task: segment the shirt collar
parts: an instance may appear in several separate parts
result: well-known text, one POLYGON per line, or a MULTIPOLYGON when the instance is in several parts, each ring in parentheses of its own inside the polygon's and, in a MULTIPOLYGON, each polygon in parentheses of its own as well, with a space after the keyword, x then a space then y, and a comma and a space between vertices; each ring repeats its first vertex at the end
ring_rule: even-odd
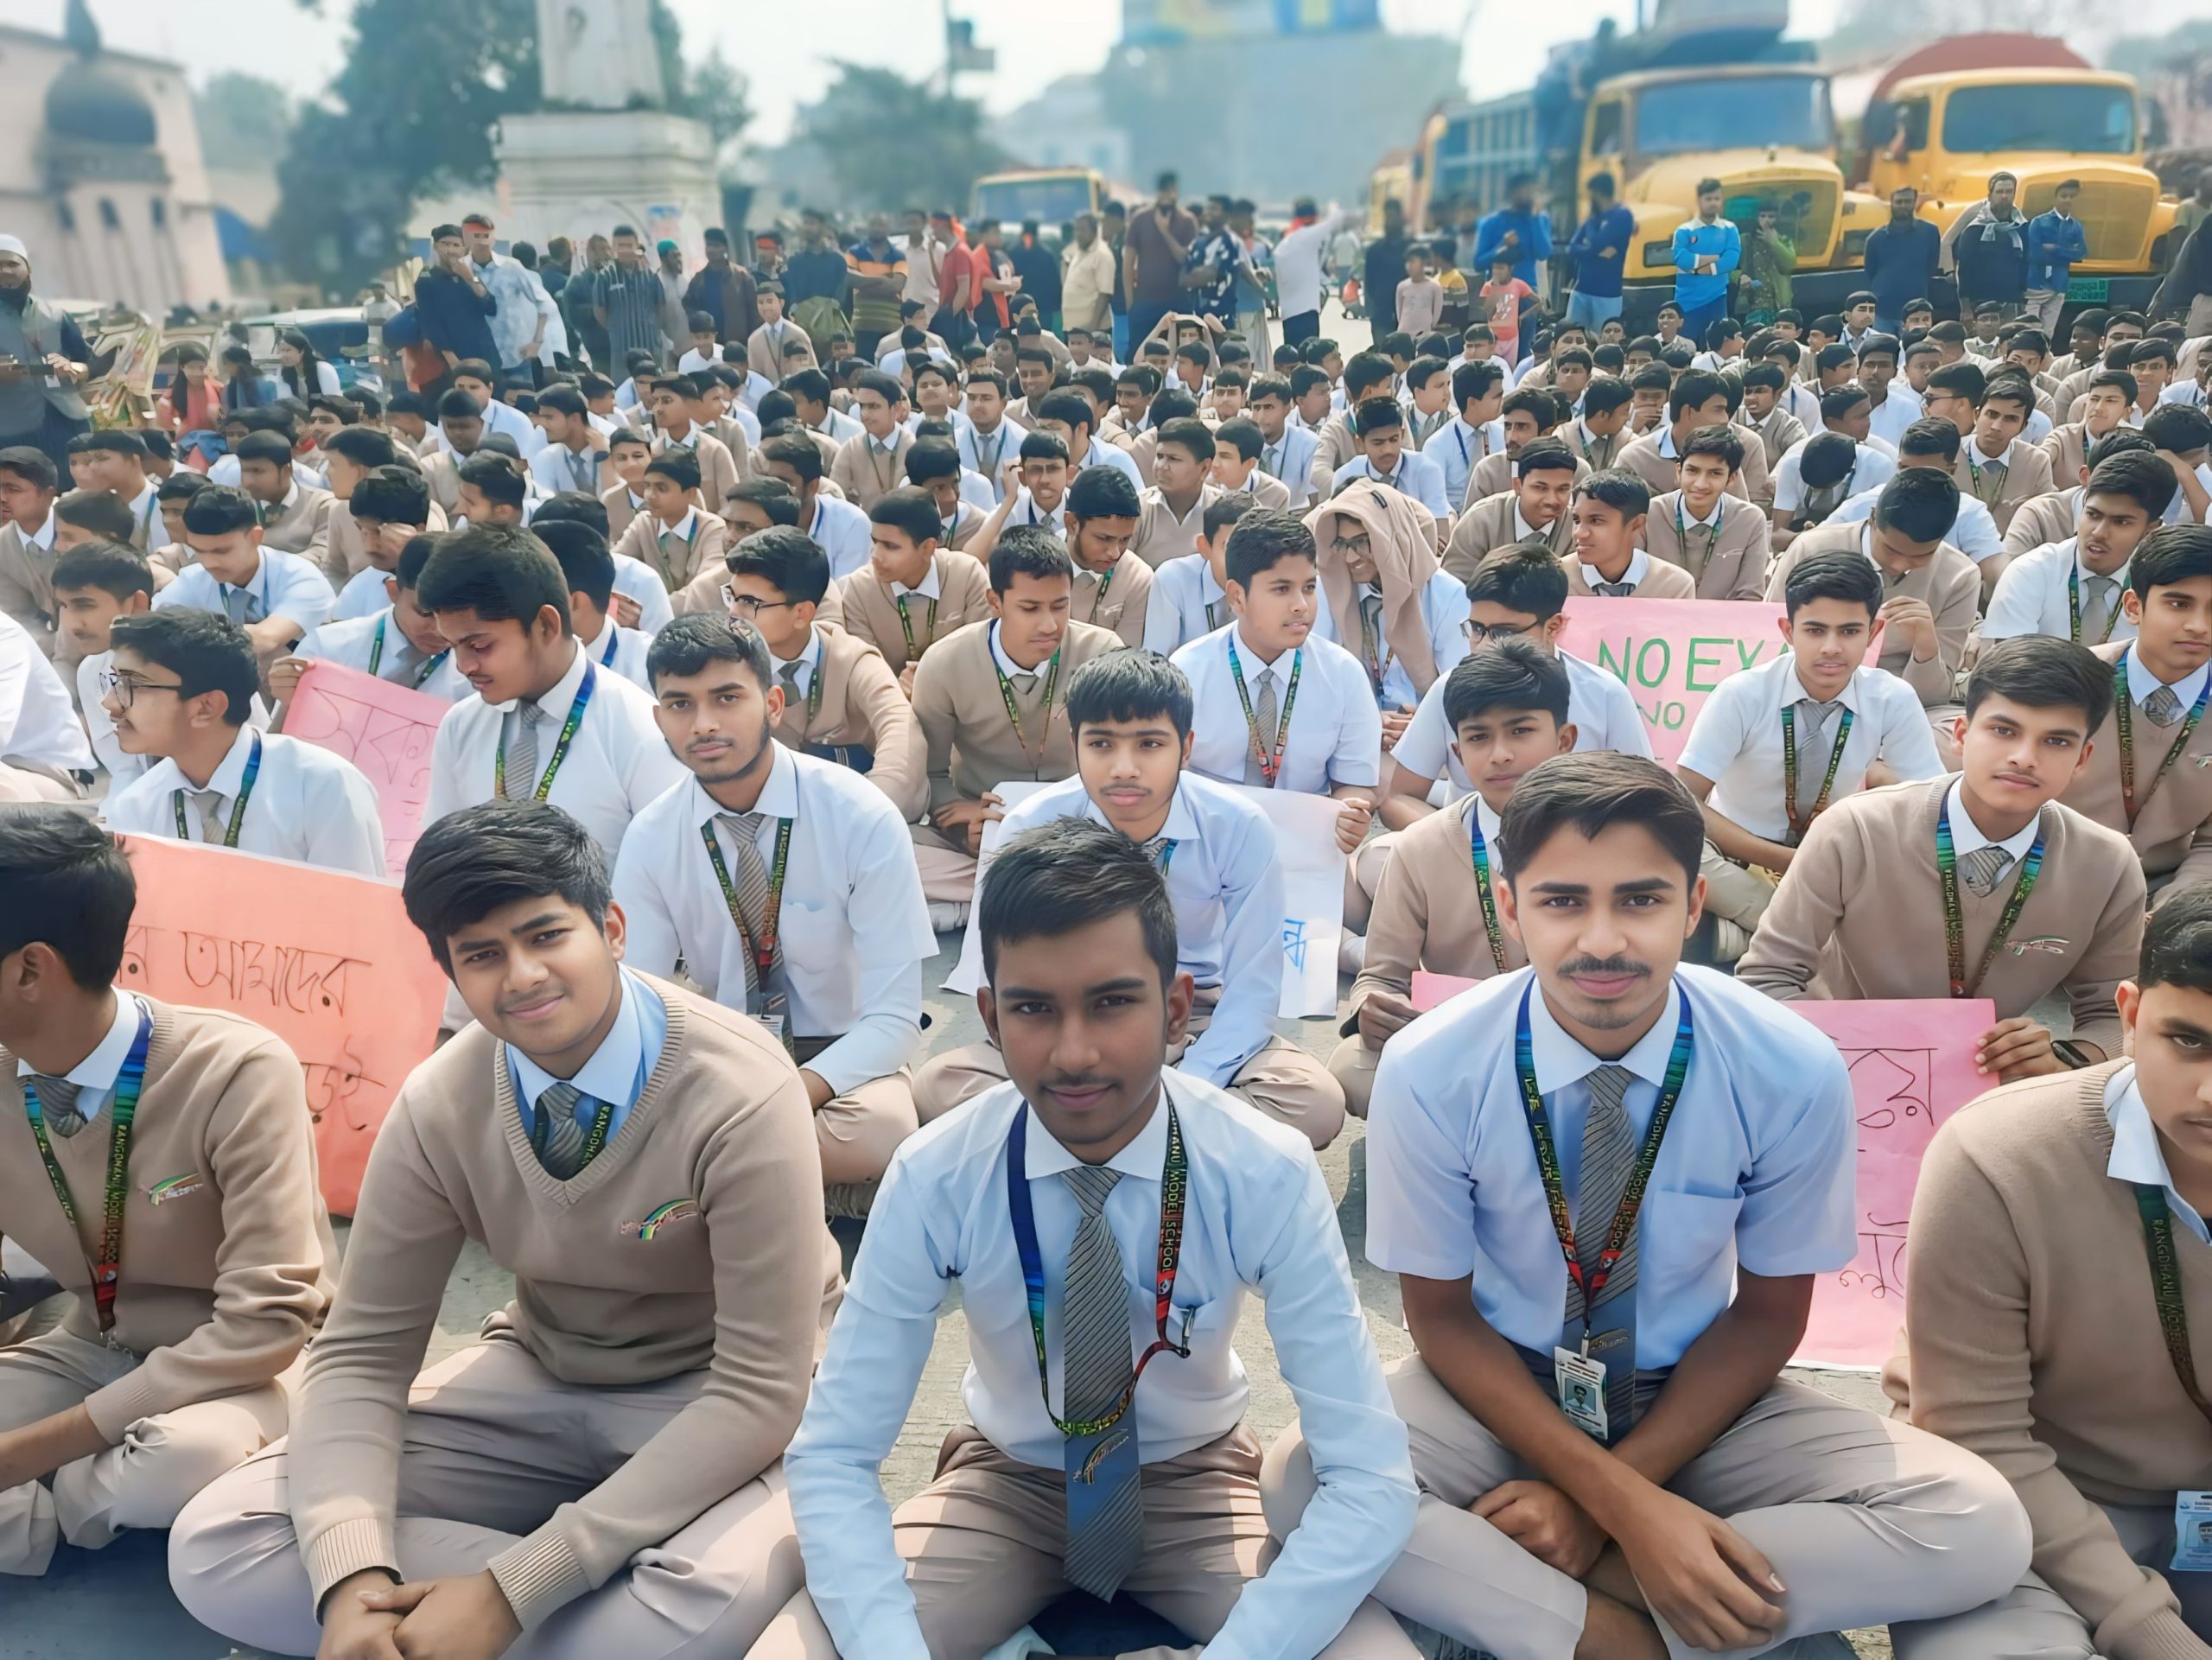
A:
POLYGON ((206 787, 215 791, 226 799, 234 799, 243 782, 244 773, 258 733, 250 722, 241 725, 236 731, 232 744, 212 774, 206 787))
POLYGON ((988 641, 993 657, 1000 670, 1010 679, 1018 676, 1029 676, 1045 672, 1046 664, 1041 663, 1034 668, 1025 668, 1017 664, 1007 653, 1002 645, 1001 637, 1001 626, 1000 622, 993 620, 988 632, 988 641))
POLYGON ((895 582, 889 585, 894 595, 917 595, 922 597, 934 600, 941 597, 942 587, 939 564, 936 559, 932 558, 922 582, 912 588, 895 582))
MULTIPOLYGON (((589 654, 580 644, 575 646, 570 664, 552 688, 537 700, 541 713, 545 716, 563 721, 574 700, 590 661, 589 654)), ((487 703, 486 707, 503 713, 517 709, 521 700, 517 698, 497 703, 487 703)))
POLYGON ((1294 655, 1295 651, 1279 652, 1272 658, 1262 658, 1256 648, 1241 637, 1241 632, 1232 619, 1227 639, 1236 646, 1241 664, 1248 665, 1248 676, 1255 677, 1260 672, 1274 671, 1285 656, 1294 655))
POLYGON ((1594 588, 1598 583, 1610 580, 1617 580, 1634 585, 1641 583, 1649 573, 1650 567, 1650 557, 1641 548, 1632 550, 1631 557, 1622 576, 1618 579, 1606 579, 1596 567, 1577 560, 1585 584, 1594 588))
POLYGON ((2114 602, 2117 603, 2119 594, 2126 590, 2129 584, 2129 564, 2125 564, 2112 573, 2096 573, 2088 569, 2081 560, 2078 532, 2075 537, 2068 538, 2063 544, 2069 550, 2072 567, 2084 586, 2092 577, 2101 574, 2115 583, 2114 602))
POLYGON ((1658 1088, 1663 1081, 1680 1019, 1681 986, 1672 983, 1662 1013, 1644 1036, 1616 1062, 1607 1062, 1592 1054, 1558 1024, 1540 987, 1530 999, 1530 1032, 1534 1063, 1540 1091, 1547 1097, 1580 1081, 1603 1065, 1612 1064, 1624 1067, 1636 1077, 1658 1088))
POLYGON ((1478 792, 1471 790, 1465 798, 1477 816, 1477 821, 1487 844, 1496 847, 1502 821, 1499 815, 1492 811, 1478 792))
POLYGON ((657 531, 657 535, 676 535, 688 544, 696 534, 698 509, 688 507, 684 518, 673 526, 667 526, 657 531))
MULTIPOLYGON (((1775 708, 1778 709, 1794 707, 1799 701, 1814 697, 1798 675, 1793 654, 1786 652, 1777 660, 1783 671, 1776 683, 1775 708)), ((1859 695, 1865 670, 1863 666, 1853 671, 1834 700, 1854 712, 1859 709, 1859 695)))
MULTIPOLYGON (((798 807, 798 771, 788 746, 773 745, 769 771, 751 811, 772 818, 797 817, 798 807)), ((734 811, 718 804, 695 778, 690 784, 691 821, 695 826, 710 824, 717 815, 734 811)))
POLYGON ((1716 496, 1709 513, 1700 517, 1688 507, 1686 496, 1678 491, 1677 500, 1682 512, 1684 525, 1717 529, 1722 521, 1725 512, 1726 491, 1716 496))
POLYGON ((1969 435, 1966 442, 1972 455, 1979 458, 1985 464, 2009 464, 2011 455, 2018 440, 2009 441, 2002 452, 1993 456, 1983 449, 1977 436, 1969 435))
POLYGON ((2026 826, 2002 843, 1995 842, 1974 822, 1963 800, 1963 776, 1951 783, 1947 797, 1955 854, 1961 855, 1985 846, 1999 846, 2016 861, 2024 856, 2034 841, 2041 823, 2041 814, 2031 819, 2026 826))
POLYGON ((278 504, 278 512, 289 512, 296 506, 300 498, 301 487, 296 476, 289 484, 286 493, 278 504))
POLYGON ((1511 511, 1515 541, 1522 541, 1538 535, 1549 536, 1548 527, 1542 531, 1529 525, 1522 513, 1516 496, 1513 500, 1511 511))
MULTIPOLYGON (((1125 1178, 1135 1178, 1156 1186, 1161 1178, 1167 1145, 1167 1074, 1162 1071, 1160 1096, 1146 1123, 1133 1141, 1108 1161, 1106 1166, 1125 1178)), ((1033 1182, 1051 1179, 1076 1167, 1080 1161, 1053 1137, 1033 1111, 1029 1133, 1025 1137, 1025 1176, 1033 1182)))
MULTIPOLYGON (((105 1092, 113 1088, 134 1041, 143 1006, 135 994, 117 993, 115 1014, 106 1034, 81 1061, 64 1076, 86 1091, 105 1092)), ((19 1078, 35 1077, 36 1072, 29 1061, 18 1059, 16 1072, 19 1078)))
MULTIPOLYGON (((639 1002, 641 989, 629 970, 620 970, 621 1008, 601 1045, 568 1082, 595 1101, 631 1104, 641 1089, 645 1048, 643 1024, 639 1002)), ((504 1046, 526 1111, 525 1122, 534 1122, 536 1101, 558 1081, 512 1044, 504 1046)))
POLYGON ((54 543, 57 522, 55 515, 50 508, 44 522, 37 531, 29 534, 28 541, 43 550, 50 550, 54 543))
MULTIPOLYGON (((2126 657, 2129 691, 2133 701, 2139 705, 2162 684, 2144 663, 2140 652, 2131 649, 2126 657)), ((2171 685, 2171 689, 2184 707, 2191 706, 2212 674, 2212 664, 2201 665, 2193 671, 2171 685)))
POLYGON ((2113 1132, 2113 1148, 2107 1166, 2107 1175, 2117 1180, 2164 1190, 2171 1212, 2200 1238, 2212 1243, 2212 1233, 2204 1218, 2176 1190, 2154 1123, 2139 1091, 2133 1062, 2111 1075, 2105 1090, 2106 1113, 2113 1132))

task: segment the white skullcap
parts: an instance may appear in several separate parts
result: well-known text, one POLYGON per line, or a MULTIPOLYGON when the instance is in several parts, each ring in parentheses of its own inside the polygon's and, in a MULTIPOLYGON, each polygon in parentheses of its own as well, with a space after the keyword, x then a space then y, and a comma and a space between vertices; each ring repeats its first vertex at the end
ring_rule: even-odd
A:
POLYGON ((0 233, 0 254, 13 254, 29 261, 28 249, 20 239, 11 235, 0 233))

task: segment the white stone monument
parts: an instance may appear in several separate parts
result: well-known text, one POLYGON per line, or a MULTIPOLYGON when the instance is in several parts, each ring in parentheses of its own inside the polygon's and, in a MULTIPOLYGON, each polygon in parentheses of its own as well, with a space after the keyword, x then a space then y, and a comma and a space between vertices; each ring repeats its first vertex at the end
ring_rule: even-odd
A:
POLYGON ((687 271, 703 264, 703 230, 721 219, 715 142, 704 124, 670 112, 645 0, 537 0, 542 84, 547 108, 500 121, 494 148, 506 186, 507 213, 499 228, 504 239, 531 240, 542 249, 553 236, 570 237, 581 258, 585 239, 620 224, 632 225, 649 245, 671 239, 683 250, 687 271))

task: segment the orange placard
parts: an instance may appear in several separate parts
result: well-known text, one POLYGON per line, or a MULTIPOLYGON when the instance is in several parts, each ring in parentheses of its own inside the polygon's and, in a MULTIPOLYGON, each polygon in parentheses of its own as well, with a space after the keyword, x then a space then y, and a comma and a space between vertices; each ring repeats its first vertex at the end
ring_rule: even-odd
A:
POLYGON ((420 934, 406 921, 397 886, 360 876, 190 843, 135 836, 122 838, 137 878, 138 896, 118 984, 172 1003, 226 1009, 267 1027, 284 1041, 301 1062, 316 1134, 321 1189, 334 1213, 353 1213, 371 1144, 402 1082, 435 1046, 446 983, 420 934))

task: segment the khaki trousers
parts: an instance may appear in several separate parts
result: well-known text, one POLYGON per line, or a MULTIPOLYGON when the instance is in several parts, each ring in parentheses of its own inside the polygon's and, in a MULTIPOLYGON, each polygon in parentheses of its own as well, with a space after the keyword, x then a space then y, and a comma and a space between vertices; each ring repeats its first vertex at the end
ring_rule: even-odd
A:
MULTIPOLYGON (((932 1660, 978 1660, 1071 1589, 1063 1572, 1065 1490, 1063 1472, 1017 1462, 969 1425, 954 1429, 941 1450, 937 1479, 894 1512, 893 1529, 932 1660)), ((1272 1558, 1258 1488, 1259 1448, 1242 1426, 1230 1434, 1173 1460, 1141 1467, 1145 1552, 1122 1588, 1132 1598, 1203 1644, 1224 1625, 1243 1587, 1272 1558)), ((751 1652, 751 1660, 836 1660, 837 1650, 810 1598, 802 1592, 781 1612, 751 1652)), ((1390 1616, 1370 1599, 1320 1655, 1326 1660, 1414 1660, 1416 1651, 1390 1616)), ((1147 1656, 1199 1653, 1192 1650, 1146 1650, 1147 1656)))
POLYGON ((0 804, 28 802, 81 803, 85 798, 85 791, 73 781, 46 766, 0 759, 0 804))
MULTIPOLYGON (((397 1476, 397 1567, 410 1582, 479 1572, 494 1557, 607 1479, 699 1393, 704 1370, 632 1389, 593 1389, 559 1383, 516 1342, 495 1336, 426 1371, 413 1384, 397 1476)), ((708 1510, 663 1543, 639 1552, 598 1588, 563 1607, 508 1650, 509 1660, 712 1659, 742 1653, 804 1580, 779 1464, 708 1510)), ((321 1634, 289 1510, 287 1447, 280 1442, 222 1478, 190 1504, 171 1534, 172 1587, 192 1616, 243 1645, 288 1655, 313 1655, 321 1634)))
MULTIPOLYGON (((861 1084, 827 1102, 813 1114, 825 1186, 863 1184, 880 1180, 895 1148, 918 1127, 910 1074, 904 1070, 861 1084)), ((798 1065, 804 1068, 836 1040, 830 1038, 794 1039, 793 1050, 798 1065)))
MULTIPOLYGON (((100 1549, 127 1530, 167 1528, 193 1497, 229 1469, 285 1433, 288 1412, 284 1378, 263 1389, 189 1405, 129 1424, 120 1444, 60 1468, 48 1484, 35 1480, 0 1492, 0 1574, 37 1576, 45 1573, 60 1539, 87 1549, 100 1549)), ((81 1404, 92 1393, 136 1371, 139 1358, 58 1327, 19 1345, 0 1349, 0 1433, 18 1429, 81 1404)))
POLYGON ((1726 858, 1709 841, 1705 846, 1700 869, 1707 884, 1707 908, 1718 916, 1739 925, 1747 935, 1755 932, 1777 889, 1775 881, 1726 858))
POLYGON ((909 825, 925 898, 931 901, 964 905, 972 902, 979 866, 977 859, 953 845, 934 829, 921 825, 909 825))
MULTIPOLYGON (((2090 1625, 2039 1576, 2029 1572, 2012 1591, 1984 1606, 1947 1619, 1897 1626, 1891 1634, 1897 1660, 2094 1660, 2099 1652, 2090 1625)), ((2180 1602, 2184 1620, 2197 1636, 2212 1644, 2212 1574, 2166 1572, 2176 1542, 2172 1506, 2158 1509, 2105 1505, 2101 1507, 2133 1561, 2164 1575, 2180 1602)))
MULTIPOLYGON (((1786 1624, 1772 1643, 1738 1652, 1739 1660, 1810 1635, 1940 1616, 1976 1607, 2018 1584, 2031 1553, 2030 1523, 2007 1482, 1980 1459, 1934 1436, 1789 1382, 1779 1382, 1667 1485, 1669 1491, 1726 1520, 1765 1555, 1789 1591, 1786 1624)), ((1401 1615, 1505 1660, 1573 1660, 1587 1612, 1585 1587, 1535 1558, 1466 1507, 1509 1479, 1541 1479, 1539 1473, 1503 1447, 1414 1356, 1388 1369, 1393 1402, 1409 1428, 1414 1474, 1423 1492, 1409 1546, 1376 1587, 1375 1598, 1401 1615)), ((1271 1448, 1262 1482, 1272 1533, 1287 1537, 1316 1489, 1310 1458, 1294 1426, 1271 1448)), ((1660 1632, 1675 1660, 1701 1655, 1660 1622, 1660 1632)))
MULTIPOLYGON (((1271 1035, 1262 1047, 1243 1064, 1227 1085, 1230 1092, 1249 1103, 1268 1116, 1306 1136, 1317 1151, 1327 1148, 1344 1127, 1345 1095, 1327 1068, 1300 1047, 1276 1035, 1271 1035)), ((1004 1059, 988 1040, 950 1049, 923 1064, 914 1072, 912 1095, 921 1123, 929 1123, 970 1097, 1007 1079, 1004 1059)), ((1193 1007, 1190 1036, 1193 1039, 1205 1029, 1211 1013, 1211 1001, 1193 1007)), ((1179 1060, 1188 1043, 1167 1054, 1171 1065, 1179 1060)))
POLYGON ((1344 1092, 1347 1113, 1365 1122, 1369 1115, 1375 1075, 1382 1050, 1368 1046, 1357 1030, 1340 1040, 1328 1064, 1328 1071, 1344 1092))

